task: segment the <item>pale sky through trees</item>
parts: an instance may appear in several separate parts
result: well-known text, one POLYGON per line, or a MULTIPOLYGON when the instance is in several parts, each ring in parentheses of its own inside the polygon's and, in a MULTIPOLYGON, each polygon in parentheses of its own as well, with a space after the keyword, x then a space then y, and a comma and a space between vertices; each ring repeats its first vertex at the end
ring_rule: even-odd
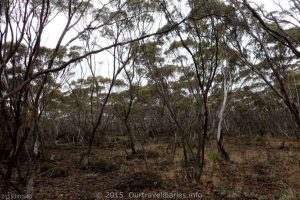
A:
POLYGON ((31 199, 94 199, 106 195, 106 199, 130 199, 127 193, 169 191, 202 194, 196 199, 300 199, 299 181, 300 177, 300 16, 300 0, 0 0, 0 199, 24 198, 31 199))
MULTIPOLYGON (((53 48, 57 40, 61 33, 62 29, 66 23, 66 17, 61 14, 51 22, 44 33, 43 41, 42 39, 42 44, 48 47, 53 48)), ((105 77, 109 77, 113 71, 109 69, 112 68, 112 63, 113 59, 111 55, 107 52, 102 52, 102 53, 95 55, 96 60, 94 60, 98 63, 96 66, 96 75, 100 75, 105 77)), ((84 67, 84 61, 82 64, 83 67, 78 66, 74 66, 70 71, 75 72, 74 77, 70 78, 73 80, 83 77, 82 76, 86 77, 91 75, 89 67, 84 67)), ((278 6, 274 4, 274 0, 252 0, 248 2, 253 2, 258 5, 263 5, 266 11, 272 11, 278 9, 278 6)), ((285 0, 275 0, 275 2, 279 2, 282 7, 288 7, 285 0)), ((66 37, 66 41, 67 40, 77 32, 74 31, 70 31, 66 37)), ((104 43, 100 46, 108 45, 112 43, 104 40, 100 43, 104 43)), ((84 45, 83 42, 75 42, 73 43, 79 46, 84 45)))

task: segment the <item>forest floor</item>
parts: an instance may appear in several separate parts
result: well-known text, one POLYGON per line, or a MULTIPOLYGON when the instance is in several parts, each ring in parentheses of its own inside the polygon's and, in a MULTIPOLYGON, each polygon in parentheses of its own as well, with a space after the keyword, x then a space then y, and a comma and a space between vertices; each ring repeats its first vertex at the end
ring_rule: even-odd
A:
POLYGON ((214 141, 208 141, 205 158, 206 162, 200 182, 196 182, 192 177, 191 171, 185 172, 182 168, 182 149, 178 149, 173 162, 171 162, 171 154, 166 152, 167 142, 156 142, 152 141, 145 147, 148 154, 147 162, 148 170, 147 170, 144 157, 140 154, 133 156, 127 155, 122 144, 126 138, 112 138, 102 147, 93 147, 92 164, 90 168, 84 170, 80 169, 78 163, 83 149, 79 146, 57 146, 46 149, 48 160, 42 164, 41 171, 35 182, 34 193, 37 199, 142 199, 142 195, 152 193, 155 197, 148 196, 144 199, 167 199, 177 195, 178 199, 260 199, 272 199, 289 200, 300 199, 300 142, 285 139, 257 137, 253 138, 245 137, 226 137, 224 142, 225 147, 231 158, 231 162, 224 162, 218 154, 214 141))

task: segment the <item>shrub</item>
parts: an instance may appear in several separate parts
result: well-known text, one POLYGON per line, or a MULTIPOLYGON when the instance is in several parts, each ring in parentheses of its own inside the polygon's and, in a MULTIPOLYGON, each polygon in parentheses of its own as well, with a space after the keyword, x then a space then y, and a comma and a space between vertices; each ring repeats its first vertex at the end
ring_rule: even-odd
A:
POLYGON ((197 160, 196 156, 191 157, 190 159, 188 159, 186 164, 185 165, 185 160, 183 160, 181 161, 181 165, 183 168, 186 167, 191 167, 196 166, 197 162, 197 160))
MULTIPOLYGON (((135 154, 131 154, 126 156, 126 160, 130 160, 139 159, 141 160, 144 159, 144 153, 141 151, 137 151, 135 154)), ((147 151, 146 153, 146 157, 149 159, 155 159, 159 157, 159 153, 158 153, 154 151, 147 151)))
POLYGON ((266 139, 264 137, 260 136, 259 136, 257 137, 256 138, 256 144, 259 145, 265 145, 266 143, 266 139))
POLYGON ((208 159, 214 162, 220 162, 221 160, 220 155, 217 153, 212 153, 208 154, 208 159))
POLYGON ((41 176, 46 177, 52 178, 67 177, 68 175, 68 170, 64 167, 53 167, 47 166, 49 165, 41 167, 41 176))
POLYGON ((51 169, 53 169, 53 166, 51 164, 47 163, 43 163, 40 168, 40 173, 42 173, 46 172, 51 169))
POLYGON ((91 162, 89 167, 90 167, 91 170, 96 173, 101 172, 108 173, 106 172, 111 172, 117 170, 121 169, 120 168, 118 165, 113 162, 105 160, 98 160, 91 162))
POLYGON ((75 150, 83 148, 82 147, 82 145, 78 143, 75 143, 70 145, 70 149, 75 150))
POLYGON ((54 168, 50 176, 52 178, 62 177, 66 177, 68 175, 67 170, 68 169, 62 168, 54 168))
POLYGON ((253 166, 256 173, 256 174, 263 175, 268 175, 270 171, 270 167, 268 166, 258 164, 253 166))
POLYGON ((125 165, 120 165, 120 171, 124 173, 126 173, 130 171, 129 167, 125 165))
POLYGON ((145 189, 152 189, 162 187, 162 181, 160 176, 154 173, 150 172, 137 172, 128 176, 126 180, 123 182, 122 182, 115 187, 117 189, 126 192, 137 192, 142 191, 145 189))

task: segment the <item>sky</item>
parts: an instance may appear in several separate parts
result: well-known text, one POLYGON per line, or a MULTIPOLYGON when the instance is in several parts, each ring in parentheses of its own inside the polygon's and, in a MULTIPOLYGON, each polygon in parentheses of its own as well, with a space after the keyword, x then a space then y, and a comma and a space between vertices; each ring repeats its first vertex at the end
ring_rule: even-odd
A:
MULTIPOLYGON (((51 23, 50 23, 46 30, 45 29, 44 36, 42 41, 42 45, 52 48, 54 48, 55 44, 61 33, 64 26, 65 26, 66 22, 66 18, 63 16, 59 16, 51 23)), ((96 64, 96 75, 99 75, 107 77, 111 75, 112 73, 112 68, 113 60, 109 53, 107 52, 103 52, 95 56, 96 64)), ((269 11, 273 11, 278 7, 275 5, 273 0, 249 0, 250 3, 253 2, 259 5, 263 5, 265 10, 269 11)), ((74 69, 71 70, 76 73, 72 79, 74 80, 75 79, 82 78, 82 75, 87 76, 91 75, 90 70, 83 63, 83 67, 78 67, 78 66, 74 69)), ((276 0, 274 1, 278 2, 284 6, 287 6, 286 2, 288 1, 286 0, 276 0)), ((71 32, 66 37, 68 40, 73 34, 74 36, 75 32, 71 32)), ((81 45, 80 42, 77 42, 72 45, 81 45)), ((108 42, 102 41, 102 43, 110 44, 108 42)), ((104 46, 106 45, 101 45, 104 46)))
POLYGON ((257 4, 258 5, 263 5, 266 10, 268 11, 272 11, 276 9, 277 7, 274 3, 274 1, 277 2, 281 3, 279 4, 284 4, 287 0, 250 0, 252 1, 247 0, 249 1, 249 3, 253 2, 257 4))

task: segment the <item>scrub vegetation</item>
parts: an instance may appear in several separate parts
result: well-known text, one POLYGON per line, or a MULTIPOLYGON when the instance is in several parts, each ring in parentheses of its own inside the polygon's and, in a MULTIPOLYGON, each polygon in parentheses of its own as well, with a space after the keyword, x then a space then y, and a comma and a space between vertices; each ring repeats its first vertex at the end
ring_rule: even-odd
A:
POLYGON ((246 0, 23 0, 0 0, 0 199, 102 199, 127 199, 131 193, 139 194, 149 192, 176 192, 180 194, 201 194, 201 199, 300 199, 300 64, 300 0, 279 0, 270 5, 261 6, 246 0))

